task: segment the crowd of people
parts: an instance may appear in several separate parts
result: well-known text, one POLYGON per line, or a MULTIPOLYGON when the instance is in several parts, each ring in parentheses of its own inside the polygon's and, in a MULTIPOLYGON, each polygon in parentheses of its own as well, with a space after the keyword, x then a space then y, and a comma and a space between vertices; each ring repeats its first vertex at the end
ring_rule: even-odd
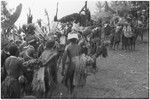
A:
MULTIPOLYGON (((135 42, 138 36, 144 32, 141 29, 142 23, 138 20, 123 18, 120 17, 113 21, 106 22, 99 25, 92 25, 85 27, 81 27, 80 25, 73 22, 67 23, 61 30, 49 33, 44 35, 39 32, 38 35, 35 31, 37 27, 32 23, 32 16, 28 16, 28 24, 23 26, 21 30, 23 34, 20 40, 10 40, 2 46, 1 53, 1 83, 2 81, 1 90, 1 97, 4 98, 51 98, 54 90, 57 88, 57 84, 63 84, 67 88, 69 93, 71 94, 74 92, 74 88, 84 87, 86 83, 86 79, 90 72, 95 73, 97 69, 96 63, 96 59, 100 56, 104 57, 104 58, 108 56, 107 45, 115 48, 116 44, 118 48, 120 42, 122 42, 122 49, 126 49, 134 46, 135 50, 135 42), (58 80, 58 73, 60 73, 63 78, 62 80, 58 80)), ((41 28, 41 32, 44 31, 41 27, 41 24, 38 23, 40 28, 41 28)))
POLYGON ((140 36, 142 41, 143 41, 143 35, 148 29, 146 28, 141 20, 133 18, 128 16, 129 17, 123 17, 117 16, 117 17, 113 19, 114 20, 107 23, 106 22, 106 26, 104 26, 104 33, 107 39, 108 38, 110 41, 110 47, 114 49, 118 49, 119 45, 119 44, 123 44, 121 46, 122 50, 135 50, 135 46, 137 38, 140 36))
POLYGON ((55 34, 47 35, 47 38, 39 39, 36 35, 35 28, 32 23, 26 26, 25 36, 23 35, 22 39, 18 41, 11 40, 2 48, 1 53, 1 64, 2 68, 1 79, 2 85, 1 94, 2 98, 22 98, 25 96, 33 96, 36 98, 51 98, 52 93, 55 89, 57 84, 59 84, 58 77, 58 70, 61 70, 61 74, 64 78, 60 82, 65 85, 70 93, 73 93, 74 87, 83 87, 86 83, 86 78, 91 70, 96 70, 96 58, 100 56, 107 57, 107 52, 106 43, 101 43, 98 28, 94 28, 92 32, 94 34, 81 34, 84 32, 80 32, 73 29, 69 31, 63 31, 66 33, 62 35, 61 33, 57 32, 55 34))

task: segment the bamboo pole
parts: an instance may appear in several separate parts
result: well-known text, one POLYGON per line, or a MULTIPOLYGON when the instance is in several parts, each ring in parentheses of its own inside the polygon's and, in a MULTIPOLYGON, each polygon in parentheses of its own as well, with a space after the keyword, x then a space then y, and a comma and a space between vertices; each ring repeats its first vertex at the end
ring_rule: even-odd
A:
POLYGON ((58 1, 57 3, 56 13, 56 17, 58 13, 58 1))

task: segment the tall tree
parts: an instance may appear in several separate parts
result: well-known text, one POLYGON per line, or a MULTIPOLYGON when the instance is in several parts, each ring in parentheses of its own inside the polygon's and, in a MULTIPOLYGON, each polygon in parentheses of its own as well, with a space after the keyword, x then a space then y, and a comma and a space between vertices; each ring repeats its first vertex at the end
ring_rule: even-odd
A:
POLYGON ((105 17, 109 16, 109 13, 106 12, 110 11, 114 12, 113 11, 117 12, 118 15, 122 17, 124 16, 125 17, 129 15, 129 14, 133 16, 132 17, 136 18, 137 19, 141 19, 143 18, 148 21, 149 15, 149 1, 112 1, 108 3, 106 1, 103 6, 102 2, 98 1, 96 4, 97 10, 96 8, 97 12, 95 14, 96 17, 105 17), (103 13, 103 8, 106 11, 104 12, 103 13))
POLYGON ((122 17, 127 15, 129 12, 131 8, 132 7, 130 2, 128 1, 111 1, 110 5, 112 9, 113 9, 120 15, 118 16, 122 16, 122 17))
POLYGON ((104 21, 101 23, 105 22, 104 23, 109 20, 110 20, 111 16, 112 18, 113 13, 115 13, 115 11, 112 11, 114 10, 110 8, 110 6, 107 1, 103 2, 99 1, 96 3, 96 8, 97 6, 96 10, 97 10, 93 16, 95 21, 99 22, 104 21))

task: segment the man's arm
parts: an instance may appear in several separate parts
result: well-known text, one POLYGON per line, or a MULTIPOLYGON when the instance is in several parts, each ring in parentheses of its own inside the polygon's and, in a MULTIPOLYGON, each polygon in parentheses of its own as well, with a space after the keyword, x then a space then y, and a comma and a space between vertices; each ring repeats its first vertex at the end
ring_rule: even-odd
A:
POLYGON ((23 67, 23 62, 26 60, 22 59, 24 58, 18 57, 19 67, 21 70, 21 74, 23 74, 25 70, 24 65, 23 67))

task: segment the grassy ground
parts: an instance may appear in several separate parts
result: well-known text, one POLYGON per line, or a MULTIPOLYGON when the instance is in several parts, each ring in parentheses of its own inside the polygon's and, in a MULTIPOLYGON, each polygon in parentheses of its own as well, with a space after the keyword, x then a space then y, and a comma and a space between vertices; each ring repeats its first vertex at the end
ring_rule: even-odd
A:
POLYGON ((149 96, 148 90, 149 88, 148 84, 149 86, 148 79, 149 81, 148 72, 149 74, 148 59, 149 55, 148 54, 148 36, 146 33, 144 36, 144 40, 143 42, 139 41, 139 38, 137 41, 136 50, 134 51, 113 50, 109 49, 109 56, 106 58, 98 58, 97 61, 98 72, 94 75, 88 76, 86 86, 81 89, 76 89, 74 93, 74 96, 67 93, 67 89, 62 85, 59 85, 59 91, 61 91, 62 95, 62 97, 60 96, 60 92, 53 98, 59 98, 57 97, 63 98, 148 98, 149 96))
POLYGON ((149 78, 148 74, 149 72, 148 61, 149 63, 148 56, 148 36, 146 33, 144 36, 144 41, 142 42, 140 42, 138 38, 137 42, 136 49, 135 51, 129 51, 117 50, 115 51, 110 49, 109 52, 109 57, 105 58, 101 58, 97 59, 98 72, 94 75, 92 75, 88 77, 86 86, 82 89, 78 90, 77 94, 77 98, 148 98, 149 94, 148 92, 149 86, 148 88, 149 83, 148 82, 149 78))

